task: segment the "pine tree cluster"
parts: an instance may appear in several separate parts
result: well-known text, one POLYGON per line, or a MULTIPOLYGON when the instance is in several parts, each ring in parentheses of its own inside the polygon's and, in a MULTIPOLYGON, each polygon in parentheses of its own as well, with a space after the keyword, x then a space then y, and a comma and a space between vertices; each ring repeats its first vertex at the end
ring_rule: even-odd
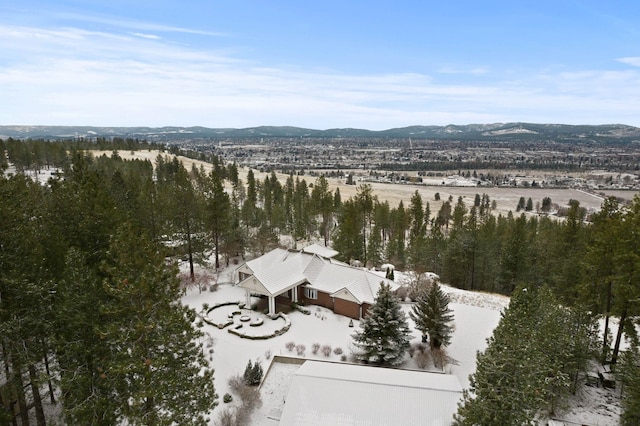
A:
POLYGON ((253 364, 251 360, 249 360, 244 372, 243 375, 244 382, 249 386, 255 386, 259 385, 262 379, 263 375, 263 370, 261 365, 259 361, 254 362, 253 364))
POLYGON ((463 391, 463 398, 456 416, 456 425, 512 424, 517 425, 532 424, 537 416, 547 414, 553 415, 567 397, 577 389, 579 374, 584 371, 595 352, 597 327, 593 318, 580 312, 561 306, 548 288, 544 287, 540 289, 520 289, 515 292, 508 308, 504 311, 500 322, 489 339, 487 349, 478 355, 476 371, 470 378, 470 388, 463 391))

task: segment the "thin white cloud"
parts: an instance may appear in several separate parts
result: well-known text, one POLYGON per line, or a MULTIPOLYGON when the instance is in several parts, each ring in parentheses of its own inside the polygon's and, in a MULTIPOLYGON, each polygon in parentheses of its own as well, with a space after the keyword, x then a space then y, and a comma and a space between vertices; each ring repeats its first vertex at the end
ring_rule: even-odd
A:
POLYGON ((161 39, 161 37, 157 35, 151 34, 139 33, 135 32, 137 33, 131 33, 131 35, 142 38, 148 39, 157 40, 161 39))
POLYGON ((86 14, 64 13, 56 13, 55 16, 60 19, 64 19, 81 22, 98 23, 115 27, 131 29, 141 31, 176 33, 181 33, 206 36, 219 37, 228 37, 227 33, 199 29, 180 27, 127 19, 108 17, 104 17, 86 14))
POLYGON ((454 74, 452 75, 460 74, 464 74, 475 75, 475 76, 488 74, 490 72, 488 68, 480 66, 471 68, 458 68, 446 66, 438 69, 438 73, 443 74, 454 74))
POLYGON ((617 60, 622 63, 636 67, 640 67, 640 57, 621 57, 623 58, 618 58, 617 60))
POLYGON ((443 83, 438 77, 416 73, 370 74, 348 74, 333 70, 293 70, 240 59, 222 51, 195 49, 143 32, 121 34, 72 28, 45 29, 0 25, 0 93, 12 101, 0 104, 0 116, 5 124, 147 125, 200 125, 216 127, 246 127, 264 124, 294 125, 314 128, 345 127, 386 128, 417 124, 523 121, 582 123, 619 122, 638 125, 640 114, 640 70, 612 71, 577 70, 570 72, 535 75, 521 73, 516 81, 488 73, 475 81, 471 72, 463 78, 466 84, 443 83))

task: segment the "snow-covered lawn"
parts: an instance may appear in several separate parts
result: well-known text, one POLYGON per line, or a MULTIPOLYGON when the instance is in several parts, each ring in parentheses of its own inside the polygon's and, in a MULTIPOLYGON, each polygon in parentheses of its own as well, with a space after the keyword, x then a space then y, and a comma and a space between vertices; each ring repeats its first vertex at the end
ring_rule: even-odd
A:
MULTIPOLYGON (((344 355, 352 361, 352 336, 359 326, 359 321, 353 320, 353 327, 349 326, 351 319, 334 313, 328 309, 310 305, 311 315, 306 315, 295 310, 287 314, 291 322, 291 328, 282 335, 266 340, 255 340, 245 339, 228 332, 233 325, 223 329, 207 324, 203 328, 204 332, 213 339, 213 347, 207 347, 211 339, 203 341, 203 350, 215 369, 215 386, 221 402, 211 415, 211 425, 216 424, 217 415, 227 407, 236 404, 238 397, 228 404, 222 403, 222 396, 229 391, 228 379, 242 374, 249 360, 261 362, 266 374, 274 355, 340 362, 344 355), (329 356, 323 355, 321 350, 314 354, 313 345, 330 346, 332 350, 329 356), (286 346, 290 341, 297 347, 290 351, 286 346), (333 353, 334 348, 342 348, 343 355, 333 353), (303 355, 298 355, 299 348, 303 355)), ((451 299, 450 306, 454 313, 455 333, 447 352, 452 361, 445 369, 447 373, 455 375, 464 389, 469 386, 469 376, 475 369, 476 352, 486 349, 486 340, 499 322, 501 310, 508 305, 509 298, 498 295, 470 292, 444 286, 451 299)), ((615 391, 588 387, 572 401, 572 407, 563 419, 581 424, 600 425, 614 425, 618 423, 619 403, 615 391)), ((262 405, 252 414, 252 425, 274 425, 278 422, 270 418, 282 408, 291 376, 298 366, 294 364, 276 363, 267 376, 261 387, 262 405)), ((220 284, 216 292, 205 291, 201 293, 196 289, 189 290, 182 301, 201 313, 204 302, 210 306, 225 302, 244 302, 244 290, 229 284, 220 284)), ((224 270, 218 278, 218 282, 232 282, 234 266, 224 270)), ((230 312, 238 309, 235 305, 211 314, 224 320, 230 312)), ((415 357, 408 357, 402 368, 418 369, 415 357)), ((414 330, 412 344, 420 343, 420 333, 414 330)), ((406 279, 401 272, 396 272, 396 282, 406 279)), ((412 305, 404 302, 403 310, 408 313, 412 305)), ((264 317, 265 324, 254 328, 271 327, 266 323, 271 320, 264 317)), ((252 319, 262 315, 251 311, 252 319)), ((233 319, 239 324, 238 314, 233 319)), ((413 322, 408 318, 409 324, 413 329, 413 322)))

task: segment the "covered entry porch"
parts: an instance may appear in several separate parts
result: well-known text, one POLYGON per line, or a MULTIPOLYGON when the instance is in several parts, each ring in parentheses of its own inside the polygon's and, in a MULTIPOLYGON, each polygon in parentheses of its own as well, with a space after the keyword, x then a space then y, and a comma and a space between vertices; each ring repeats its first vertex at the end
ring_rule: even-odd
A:
POLYGON ((268 315, 275 315, 277 312, 276 298, 279 296, 286 296, 290 301, 296 303, 299 301, 299 286, 305 284, 306 284, 306 279, 299 279, 293 282, 286 283, 278 288, 273 288, 271 289, 266 286, 254 275, 253 275, 237 284, 245 290, 245 302, 246 306, 251 306, 251 294, 258 294, 266 297, 268 301, 268 315))

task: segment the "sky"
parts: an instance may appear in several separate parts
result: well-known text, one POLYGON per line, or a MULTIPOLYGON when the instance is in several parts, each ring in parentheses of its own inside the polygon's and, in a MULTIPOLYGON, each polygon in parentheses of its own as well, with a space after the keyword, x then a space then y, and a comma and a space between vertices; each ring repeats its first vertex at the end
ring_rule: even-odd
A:
POLYGON ((0 125, 175 126, 201 126, 221 128, 241 128, 265 125, 306 127, 315 129, 358 128, 378 130, 415 125, 436 125, 509 122, 580 124, 624 124, 640 126, 640 1, 530 0, 507 1, 349 0, 298 1, 290 0, 152 0, 3 0, 0 4, 0 125))

